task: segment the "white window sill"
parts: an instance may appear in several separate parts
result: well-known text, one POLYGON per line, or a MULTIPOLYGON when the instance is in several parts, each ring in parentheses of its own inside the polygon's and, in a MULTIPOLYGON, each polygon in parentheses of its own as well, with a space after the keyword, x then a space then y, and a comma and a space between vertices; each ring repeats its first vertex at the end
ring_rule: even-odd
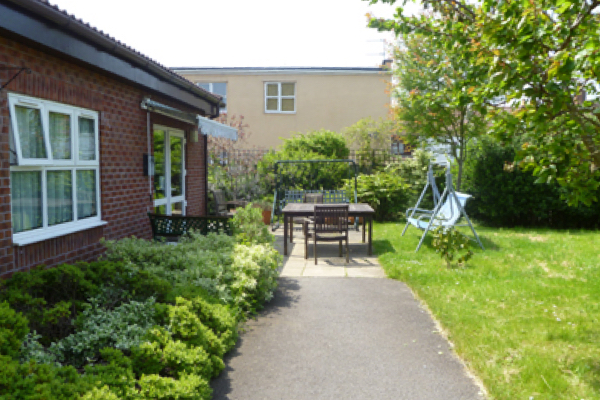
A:
POLYGON ((296 114, 296 111, 265 111, 266 114, 296 114))
POLYGON ((81 221, 63 224, 43 229, 38 229, 17 234, 13 234, 13 246, 23 246, 62 236, 89 229, 105 225, 108 222, 97 219, 89 221, 81 221))

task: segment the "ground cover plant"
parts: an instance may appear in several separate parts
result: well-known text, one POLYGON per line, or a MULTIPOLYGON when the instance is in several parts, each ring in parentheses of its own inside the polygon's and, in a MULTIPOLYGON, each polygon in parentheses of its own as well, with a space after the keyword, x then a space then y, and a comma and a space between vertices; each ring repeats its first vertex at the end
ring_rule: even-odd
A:
POLYGON ((483 251, 476 246, 471 246, 475 254, 465 267, 449 269, 433 248, 431 235, 419 252, 414 252, 422 232, 411 227, 402 238, 403 224, 375 224, 374 248, 388 276, 406 282, 426 304, 447 333, 457 352, 475 374, 482 380, 492 399, 600 399, 600 255, 597 250, 600 237, 599 231, 557 231, 542 229, 476 227, 487 251, 483 251))
POLYGON ((275 249, 258 210, 249 206, 234 221, 236 236, 194 234, 182 239, 178 246, 132 238, 114 242, 104 242, 108 249, 103 261, 59 266, 48 270, 42 266, 29 272, 16 273, 12 278, 0 284, 0 399, 141 399, 211 399, 211 390, 208 382, 224 368, 223 355, 236 344, 238 324, 272 298, 281 257, 275 249))

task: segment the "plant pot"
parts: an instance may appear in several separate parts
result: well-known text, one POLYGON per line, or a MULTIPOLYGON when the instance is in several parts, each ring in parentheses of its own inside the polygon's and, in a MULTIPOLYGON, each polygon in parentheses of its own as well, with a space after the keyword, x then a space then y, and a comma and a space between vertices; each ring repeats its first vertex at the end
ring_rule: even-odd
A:
POLYGON ((262 210, 262 213, 263 221, 266 225, 270 225, 271 219, 271 215, 272 211, 270 210, 262 210))

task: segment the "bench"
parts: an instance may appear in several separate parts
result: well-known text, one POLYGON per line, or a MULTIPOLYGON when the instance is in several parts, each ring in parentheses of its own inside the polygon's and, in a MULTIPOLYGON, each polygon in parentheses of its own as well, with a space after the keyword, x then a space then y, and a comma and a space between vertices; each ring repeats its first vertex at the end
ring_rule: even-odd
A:
POLYGON ((194 216, 168 215, 148 213, 152 230, 153 239, 165 238, 169 242, 177 241, 182 236, 193 230, 203 235, 208 235, 208 233, 224 233, 231 236, 233 232, 229 217, 221 216, 194 216))

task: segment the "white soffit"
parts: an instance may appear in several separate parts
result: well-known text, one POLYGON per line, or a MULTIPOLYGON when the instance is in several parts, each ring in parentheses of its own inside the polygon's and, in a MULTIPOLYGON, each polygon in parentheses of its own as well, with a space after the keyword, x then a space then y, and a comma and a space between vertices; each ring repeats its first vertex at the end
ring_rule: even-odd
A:
POLYGON ((238 137, 238 133, 236 129, 232 127, 209 119, 201 116, 197 116, 199 132, 203 134, 215 137, 226 138, 237 142, 238 137))

